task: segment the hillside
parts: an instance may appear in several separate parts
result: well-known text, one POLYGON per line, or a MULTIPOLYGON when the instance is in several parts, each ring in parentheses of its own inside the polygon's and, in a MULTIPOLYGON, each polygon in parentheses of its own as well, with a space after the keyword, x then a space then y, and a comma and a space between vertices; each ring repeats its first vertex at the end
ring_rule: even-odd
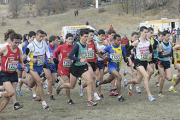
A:
MULTIPOLYGON (((41 29, 45 31, 46 31, 49 36, 53 34, 56 35, 61 35, 61 30, 63 26, 78 25, 83 25, 88 21, 90 25, 97 29, 103 29, 107 31, 108 30, 110 25, 112 24, 115 30, 121 35, 126 34, 127 34, 129 38, 132 32, 137 30, 138 26, 141 21, 159 19, 165 17, 175 19, 173 18, 178 18, 178 17, 175 13, 169 12, 174 10, 175 8, 171 7, 167 7, 161 8, 158 11, 150 10, 140 14, 137 14, 133 17, 131 13, 127 15, 126 14, 122 14, 120 7, 120 5, 114 4, 110 4, 104 7, 106 11, 102 13, 98 13, 98 9, 92 8, 84 10, 79 10, 79 15, 78 17, 74 17, 74 10, 71 10, 65 13, 47 16, 38 17, 11 19, 7 18, 8 14, 8 5, 0 5, 0 22, 5 22, 7 26, 0 26, 1 30, 0 31, 0 37, 1 41, 0 41, 2 44, 4 33, 6 30, 10 28, 15 30, 17 32, 23 34, 27 33, 32 30, 37 31, 35 30, 41 29), (26 24, 27 21, 30 21, 30 25, 26 24)), ((27 10, 27 6, 24 6, 23 11, 27 10)), ((173 3, 170 5, 173 6, 173 3)))

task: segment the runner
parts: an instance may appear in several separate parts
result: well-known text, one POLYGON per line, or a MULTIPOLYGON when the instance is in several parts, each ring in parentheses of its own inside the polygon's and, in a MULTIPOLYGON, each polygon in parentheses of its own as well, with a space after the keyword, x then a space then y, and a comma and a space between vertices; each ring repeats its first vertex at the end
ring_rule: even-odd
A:
MULTIPOLYGON (((25 52, 26 54, 26 49, 29 43, 30 43, 34 40, 36 33, 34 31, 30 31, 28 35, 28 40, 24 41, 21 45, 22 45, 23 58, 24 64, 28 63, 26 62, 28 61, 24 59, 26 57, 25 52)), ((25 70, 21 68, 20 64, 18 64, 18 69, 17 70, 18 76, 21 80, 21 78, 25 79, 26 77, 26 73, 22 71, 24 71, 25 70)), ((16 90, 17 90, 17 91, 20 96, 24 96, 23 95, 21 91, 22 83, 23 85, 22 80, 19 84, 19 85, 16 90)))
MULTIPOLYGON (((69 68, 72 63, 72 60, 69 59, 68 56, 71 51, 73 47, 73 43, 74 39, 73 38, 73 34, 69 33, 67 34, 66 35, 66 43, 59 46, 58 47, 55 51, 54 50, 53 57, 54 61, 58 63, 58 60, 57 60, 59 53, 61 58, 59 61, 61 62, 58 65, 58 72, 65 83, 70 83, 70 77, 69 68)), ((68 100, 68 104, 75 104, 72 100, 70 96, 70 90, 71 89, 67 88, 65 90, 68 100)), ((59 94, 59 93, 61 89, 60 90, 61 83, 60 83, 56 90, 57 94, 59 94)))
POLYGON ((164 38, 162 42, 160 44, 158 48, 158 68, 161 78, 161 80, 159 88, 159 95, 157 96, 164 97, 164 95, 162 93, 163 86, 164 84, 165 78, 169 81, 173 80, 172 79, 172 73, 170 65, 170 62, 171 58, 170 58, 172 55, 172 45, 170 41, 169 42, 170 33, 168 31, 164 31, 163 34, 164 38))
POLYGON ((39 95, 42 102, 42 105, 44 109, 50 108, 49 107, 45 101, 44 98, 44 94, 42 86, 43 83, 40 77, 40 73, 41 74, 43 70, 43 66, 45 61, 45 52, 47 56, 49 62, 51 62, 50 53, 47 45, 42 39, 44 36, 44 31, 40 30, 39 29, 36 33, 36 38, 28 45, 26 51, 27 57, 28 63, 29 61, 28 68, 29 73, 32 77, 32 79, 28 81, 22 81, 22 82, 27 84, 30 87, 34 87, 35 84, 37 84, 38 90, 39 95))
POLYGON ((88 31, 82 29, 80 32, 80 41, 75 44, 72 49, 69 55, 69 59, 74 60, 69 69, 70 75, 70 83, 64 83, 66 82, 62 80, 62 85, 58 88, 69 88, 73 89, 75 87, 76 83, 78 77, 82 77, 87 83, 87 93, 88 101, 87 106, 96 106, 97 104, 95 101, 94 103, 91 97, 92 85, 92 79, 91 75, 88 70, 87 59, 86 61, 87 50, 88 46, 87 48, 86 42, 88 37, 88 31))
MULTIPOLYGON (((130 67, 132 72, 131 75, 133 79, 137 78, 137 71, 138 70, 134 69, 134 49, 130 51, 127 50, 129 46, 131 46, 134 41, 138 40, 138 33, 137 32, 133 32, 131 36, 131 41, 125 45, 126 51, 127 56, 131 56, 127 58, 130 59, 128 61, 130 62, 126 63, 128 64, 126 65, 130 67)), ((129 91, 129 95, 132 96, 132 93, 131 92, 133 88, 135 85, 136 84, 131 84, 133 85, 129 85, 128 89, 129 91)), ((141 93, 141 90, 138 84, 137 84, 136 88, 136 92, 139 93, 141 93)), ((129 73, 131 72, 126 72, 129 73)), ((125 80, 126 82, 126 79, 125 80)))
MULTIPOLYGON (((94 100, 101 100, 101 99, 98 95, 97 93, 95 84, 96 78, 95 76, 96 72, 100 72, 97 69, 97 59, 96 54, 98 51, 96 42, 95 44, 93 40, 94 34, 94 30, 89 29, 89 31, 88 29, 89 33, 88 38, 86 43, 88 47, 88 52, 86 57, 88 64, 89 62, 88 67, 88 71, 91 75, 93 80, 92 83, 92 87, 94 94, 94 100)), ((83 88, 87 87, 87 83, 86 83, 82 85, 80 85, 80 96, 84 95, 83 94, 83 88)))
MULTIPOLYGON (((55 100, 53 95, 53 91, 52 87, 55 83, 56 71, 56 66, 53 62, 51 63, 50 64, 47 58, 47 55, 45 58, 45 63, 43 67, 44 72, 46 77, 48 81, 48 89, 50 97, 50 100, 55 100)), ((57 36, 51 35, 49 39, 49 42, 48 46, 50 53, 50 58, 54 57, 53 56, 53 53, 56 49, 57 48, 56 45, 58 44, 58 40, 57 36)))
POLYGON ((148 30, 147 32, 147 27, 143 26, 140 29, 141 36, 140 36, 139 40, 136 41, 132 43, 132 45, 126 50, 131 51, 135 46, 135 56, 134 65, 137 70, 139 73, 136 80, 128 81, 124 81, 124 87, 128 86, 127 85, 127 84, 131 84, 132 83, 137 84, 141 83, 143 76, 144 78, 144 84, 146 88, 147 93, 149 100, 149 101, 153 101, 156 99, 151 95, 149 87, 149 75, 146 70, 148 62, 147 61, 148 58, 152 58, 152 51, 153 53, 152 48, 150 43, 146 38, 147 34, 148 30))
POLYGON ((104 47, 104 51, 108 53, 108 57, 105 58, 105 57, 106 56, 100 55, 100 57, 104 58, 106 59, 104 60, 108 61, 108 70, 110 73, 109 77, 107 77, 109 78, 103 81, 97 81, 96 84, 97 87, 102 84, 106 84, 111 82, 112 80, 116 78, 117 80, 117 87, 118 95, 118 99, 121 103, 122 102, 126 100, 122 97, 121 92, 121 82, 122 78, 119 72, 121 67, 121 61, 123 56, 125 62, 127 62, 128 61, 126 57, 126 52, 125 47, 121 45, 121 36, 117 34, 115 34, 113 38, 114 39, 114 43, 112 45, 108 46, 105 49, 104 47))
MULTIPOLYGON (((6 91, 0 92, 0 97, 5 97, 1 103, 0 108, 0 112, 5 108, 8 103, 10 99, 10 97, 15 96, 15 90, 13 86, 15 86, 12 84, 16 84, 18 82, 18 78, 16 70, 18 65, 18 61, 19 61, 22 68, 27 72, 27 68, 25 67, 23 62, 22 59, 22 53, 18 47, 21 41, 22 37, 20 34, 13 33, 12 35, 11 33, 10 40, 11 40, 10 44, 0 49, 1 61, 2 65, 1 70, 2 68, 2 75, 1 82, 3 82, 3 86, 5 90, 6 91)), ((18 103, 15 103, 14 105, 14 109, 16 110, 22 108, 23 106, 18 103)))

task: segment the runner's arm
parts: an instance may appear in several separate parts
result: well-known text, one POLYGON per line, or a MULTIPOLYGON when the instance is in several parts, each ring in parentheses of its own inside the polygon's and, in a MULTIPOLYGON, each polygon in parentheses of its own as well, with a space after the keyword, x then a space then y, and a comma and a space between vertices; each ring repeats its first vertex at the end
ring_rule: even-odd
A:
POLYGON ((48 59, 51 59, 49 50, 48 46, 44 41, 43 43, 45 46, 46 55, 48 59))
POLYGON ((122 53, 124 61, 126 64, 128 62, 128 58, 126 54, 126 50, 124 46, 121 45, 122 53))
POLYGON ((7 52, 7 47, 5 46, 1 48, 0 49, 0 55, 3 55, 7 53, 6 50, 7 52))
MULTIPOLYGON (((138 45, 139 40, 137 40, 133 42, 132 45, 127 48, 127 51, 131 51, 132 49, 138 45)), ((127 54, 128 58, 130 55, 131 54, 127 54)))
POLYGON ((159 50, 158 57, 161 58, 162 58, 168 57, 172 54, 170 53, 166 55, 163 55, 162 50, 162 44, 160 44, 158 50, 159 50))
POLYGON ((68 57, 69 57, 69 59, 76 61, 80 61, 80 59, 76 57, 75 58, 76 51, 77 53, 79 49, 79 45, 77 44, 75 44, 72 49, 68 57))
POLYGON ((60 47, 59 45, 53 53, 53 58, 57 58, 58 54, 61 50, 61 44, 60 47))

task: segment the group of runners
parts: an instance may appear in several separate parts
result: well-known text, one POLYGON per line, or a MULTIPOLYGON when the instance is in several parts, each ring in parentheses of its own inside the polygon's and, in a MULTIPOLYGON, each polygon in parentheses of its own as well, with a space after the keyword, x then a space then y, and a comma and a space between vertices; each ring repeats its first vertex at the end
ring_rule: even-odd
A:
POLYGON ((105 32, 102 28, 98 32, 97 39, 94 39, 94 30, 88 29, 82 29, 80 32, 80 41, 74 43, 73 35, 71 33, 67 33, 65 39, 65 43, 61 45, 60 44, 58 36, 51 35, 48 42, 45 41, 47 36, 45 32, 41 30, 37 30, 37 32, 29 31, 28 40, 21 43, 22 36, 10 28, 5 34, 5 39, 6 43, 0 45, 1 66, 0 73, 0 98, 4 97, 0 105, 0 112, 6 107, 11 97, 14 103, 14 109, 17 110, 24 107, 17 102, 17 93, 22 96, 21 88, 24 83, 30 91, 32 89, 33 101, 41 101, 44 109, 50 108, 44 99, 43 82, 48 81, 48 92, 50 100, 55 100, 53 93, 53 87, 55 87, 58 95, 64 87, 68 100, 68 104, 75 104, 70 95, 70 90, 75 87, 77 80, 79 81, 80 93, 79 91, 80 96, 83 96, 83 89, 87 87, 87 106, 96 106, 99 100, 104 99, 103 92, 101 89, 101 85, 110 83, 110 91, 109 96, 117 96, 118 101, 122 102, 126 99, 122 96, 121 87, 124 89, 128 88, 129 95, 132 96, 132 90, 135 85, 136 87, 136 92, 140 93, 141 91, 139 86, 144 77, 144 87, 150 101, 154 101, 155 99, 150 92, 149 81, 153 73, 158 76, 155 85, 159 87, 159 92, 158 96, 164 97, 162 91, 165 79, 171 81, 173 78, 173 82, 168 91, 177 92, 174 88, 180 81, 180 44, 173 45, 169 40, 170 34, 168 31, 159 32, 156 39, 153 38, 154 32, 153 28, 148 28, 143 25, 140 29, 140 36, 138 37, 139 33, 133 32, 131 36, 131 41, 125 45, 121 45, 121 36, 112 29, 108 30, 108 38, 105 40, 105 32), (124 75, 127 73, 132 76, 131 80, 124 79, 122 86, 122 77, 120 73, 122 58, 130 69, 129 71, 125 70, 124 75), (178 74, 172 77, 171 64, 171 59, 178 72, 178 74), (105 79, 102 77, 109 72, 109 76, 105 79), (83 85, 81 81, 82 77, 85 81, 83 85), (36 94, 36 88, 38 88, 38 97, 36 94), (91 96, 93 91, 94 98, 91 96), (156 68, 159 72, 155 72, 156 68), (56 82, 59 85, 55 85, 56 82))

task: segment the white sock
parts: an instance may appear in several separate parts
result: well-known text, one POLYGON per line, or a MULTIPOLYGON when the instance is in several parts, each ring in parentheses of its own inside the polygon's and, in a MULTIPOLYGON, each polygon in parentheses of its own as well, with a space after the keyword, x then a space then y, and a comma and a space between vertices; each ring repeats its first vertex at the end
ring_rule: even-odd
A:
POLYGON ((175 77, 178 78, 178 77, 176 73, 175 77))
POLYGON ((132 90, 132 86, 130 84, 129 89, 132 90))
POLYGON ((99 82, 97 82, 98 87, 99 86, 99 82))
POLYGON ((42 100, 42 104, 47 102, 43 101, 42 100))
POLYGON ((0 97, 2 97, 1 94, 3 92, 0 92, 0 97))
POLYGON ((175 87, 171 86, 170 89, 173 89, 175 87))
POLYGON ((96 96, 98 96, 97 92, 95 92, 94 94, 94 98, 96 96))
POLYGON ((33 97, 36 97, 36 94, 33 94, 33 97))
POLYGON ((121 96, 118 96, 119 99, 122 95, 119 95, 121 96))
POLYGON ((21 78, 18 78, 18 82, 20 83, 21 82, 21 78))

